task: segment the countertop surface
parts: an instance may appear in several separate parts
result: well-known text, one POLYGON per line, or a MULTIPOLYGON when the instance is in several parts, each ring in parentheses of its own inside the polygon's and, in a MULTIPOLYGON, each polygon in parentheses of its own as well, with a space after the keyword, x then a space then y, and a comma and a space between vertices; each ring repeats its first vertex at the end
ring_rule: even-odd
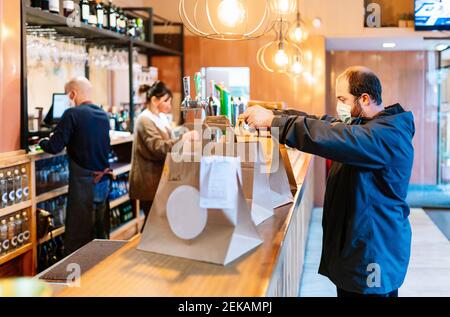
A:
POLYGON ((212 264, 136 250, 140 240, 140 236, 135 238, 87 272, 82 272, 80 287, 55 287, 55 295, 63 297, 94 296, 194 296, 213 296, 251 297, 265 296, 277 264, 292 216, 302 198, 302 184, 310 165, 312 156, 307 154, 289 153, 299 189, 295 195, 294 204, 285 205, 275 210, 275 215, 257 227, 258 231, 264 242, 257 248, 226 266, 212 264))

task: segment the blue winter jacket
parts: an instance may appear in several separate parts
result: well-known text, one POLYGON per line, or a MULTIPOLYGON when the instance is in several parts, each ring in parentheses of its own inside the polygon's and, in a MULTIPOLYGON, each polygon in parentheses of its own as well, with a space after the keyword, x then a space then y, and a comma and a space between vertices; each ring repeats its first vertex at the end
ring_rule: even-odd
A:
POLYGON ((338 287, 347 291, 363 294, 385 294, 398 289, 404 281, 410 257, 411 237, 411 227, 408 219, 410 211, 405 199, 413 165, 414 151, 412 142, 415 131, 413 113, 404 111, 400 104, 389 107, 372 119, 356 119, 349 125, 329 116, 317 117, 298 112, 285 112, 275 118, 272 126, 280 128, 280 142, 289 146, 333 161, 328 178, 324 203, 323 228, 323 247, 319 273, 326 276, 338 287))

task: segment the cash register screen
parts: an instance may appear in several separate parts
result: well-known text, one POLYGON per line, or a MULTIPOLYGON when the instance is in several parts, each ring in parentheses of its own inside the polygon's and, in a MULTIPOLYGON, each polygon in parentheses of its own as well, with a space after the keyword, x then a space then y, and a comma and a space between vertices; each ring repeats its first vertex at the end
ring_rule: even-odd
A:
POLYGON ((65 94, 54 94, 53 97, 53 120, 60 120, 66 110, 70 108, 70 101, 67 95, 65 94))

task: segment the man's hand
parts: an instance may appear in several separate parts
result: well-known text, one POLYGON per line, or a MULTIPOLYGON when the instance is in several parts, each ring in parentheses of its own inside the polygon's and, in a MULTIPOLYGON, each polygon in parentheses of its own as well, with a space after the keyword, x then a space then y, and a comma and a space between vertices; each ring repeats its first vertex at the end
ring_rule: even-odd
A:
POLYGON ((274 116, 273 112, 264 108, 260 106, 251 106, 243 115, 245 121, 252 129, 265 128, 270 128, 272 124, 272 122, 275 116, 274 116))

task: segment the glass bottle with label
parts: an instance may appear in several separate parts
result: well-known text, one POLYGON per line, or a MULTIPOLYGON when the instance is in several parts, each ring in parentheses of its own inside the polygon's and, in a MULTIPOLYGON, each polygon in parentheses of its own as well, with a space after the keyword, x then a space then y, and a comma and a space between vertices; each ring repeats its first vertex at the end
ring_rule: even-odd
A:
POLYGON ((116 9, 112 2, 113 1, 109 1, 108 23, 108 26, 110 30, 116 32, 117 30, 117 16, 116 9))
POLYGON ((8 197, 7 184, 6 179, 4 173, 0 173, 0 208, 4 208, 7 207, 8 203, 8 197))
POLYGON ((48 0, 42 0, 41 3, 41 7, 42 11, 49 12, 50 1, 48 0))
POLYGON ((29 181, 26 168, 22 168, 21 170, 22 176, 22 201, 28 201, 29 199, 29 181))
POLYGON ((10 217, 9 219, 8 226, 8 239, 10 242, 10 250, 14 250, 17 246, 18 240, 17 242, 16 229, 15 221, 14 217, 10 217))
POLYGON ((80 1, 81 13, 81 21, 84 23, 88 24, 89 22, 90 12, 90 8, 89 1, 87 0, 82 0, 80 1))
POLYGON ((49 11, 54 14, 60 14, 60 4, 59 0, 50 0, 49 3, 49 11))
POLYGON ((31 3, 31 7, 39 9, 41 9, 41 4, 42 6, 41 0, 32 0, 31 3))
POLYGON ((17 168, 14 172, 14 189, 16 197, 15 202, 15 203, 19 203, 22 202, 23 191, 22 188, 22 178, 20 173, 18 169, 17 168))
POLYGON ((14 180, 12 173, 10 172, 12 171, 8 171, 6 180, 7 182, 7 186, 8 200, 7 205, 10 206, 14 204, 15 202, 14 180))
POLYGON ((128 26, 128 36, 135 38, 136 36, 136 27, 137 29, 136 19, 129 19, 128 26))
POLYGON ((94 0, 90 0, 89 3, 90 10, 89 21, 89 25, 93 26, 97 26, 97 18, 96 1, 94 0))
POLYGON ((8 229, 6 219, 3 219, 0 223, 0 252, 2 255, 6 253, 9 249, 8 229))
POLYGON ((68 0, 70 1, 64 0, 63 3, 63 13, 65 17, 69 17, 75 10, 75 4, 73 0, 68 0))
POLYGON ((20 213, 17 213, 15 217, 15 234, 17 238, 17 247, 19 247, 23 245, 23 238, 22 225, 22 221, 20 213))
POLYGON ((30 239, 31 237, 29 223, 28 214, 25 210, 22 214, 22 230, 24 243, 27 243, 30 239))
POLYGON ((109 21, 108 16, 108 9, 106 5, 103 5, 103 28, 105 29, 109 29, 109 24, 108 26, 109 21))
POLYGON ((96 0, 96 11, 97 27, 101 29, 103 28, 104 18, 104 11, 103 2, 102 4, 101 0, 96 0))

